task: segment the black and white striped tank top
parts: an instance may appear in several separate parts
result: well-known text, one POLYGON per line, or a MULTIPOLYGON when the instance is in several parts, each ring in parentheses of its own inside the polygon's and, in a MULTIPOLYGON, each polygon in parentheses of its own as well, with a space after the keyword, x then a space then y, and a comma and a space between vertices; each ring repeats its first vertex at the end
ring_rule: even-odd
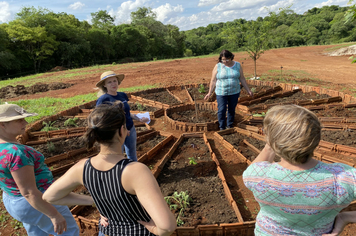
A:
POLYGON ((101 215, 106 216, 109 220, 109 226, 104 227, 99 224, 99 230, 106 235, 115 236, 138 235, 142 236, 147 235, 154 236, 154 234, 150 233, 145 227, 137 222, 139 220, 148 222, 151 218, 149 215, 140 203, 136 195, 132 195, 126 192, 122 186, 121 180, 122 172, 128 163, 133 162, 127 158, 120 161, 112 168, 106 171, 100 171, 94 168, 91 164, 90 159, 85 162, 83 176, 83 181, 84 185, 88 190, 92 197, 101 215))

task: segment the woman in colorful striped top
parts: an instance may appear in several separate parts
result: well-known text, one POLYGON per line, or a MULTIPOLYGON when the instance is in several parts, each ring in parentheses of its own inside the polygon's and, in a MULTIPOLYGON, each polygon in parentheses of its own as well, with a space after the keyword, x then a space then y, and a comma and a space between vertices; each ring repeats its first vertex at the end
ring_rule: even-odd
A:
POLYGON ((116 105, 107 105, 103 104, 96 107, 93 112, 89 115, 88 120, 89 127, 84 137, 88 148, 92 147, 96 141, 100 144, 100 153, 89 159, 84 159, 80 161, 69 170, 48 189, 43 196, 46 201, 51 202, 59 202, 66 205, 81 204, 80 200, 76 201, 74 197, 81 196, 70 192, 78 186, 84 185, 88 190, 94 200, 95 204, 101 215, 106 218, 99 225, 100 235, 120 236, 129 235, 147 235, 151 236, 156 235, 168 236, 176 229, 176 221, 163 197, 157 182, 147 165, 125 158, 121 151, 121 147, 128 133, 124 111, 116 105))
POLYGON ((226 127, 232 129, 235 115, 235 111, 240 93, 240 82, 247 91, 250 96, 254 96, 252 92, 249 88, 245 79, 242 68, 239 62, 233 61, 234 56, 231 52, 227 50, 223 50, 220 54, 218 61, 213 70, 208 94, 203 98, 206 100, 210 97, 215 87, 215 91, 218 105, 218 114, 219 126, 220 130, 224 130, 226 127), (226 117, 226 110, 227 112, 227 120, 226 117))
POLYGON ((317 116, 306 108, 294 105, 273 106, 268 112, 264 120, 264 130, 266 134, 266 146, 243 174, 244 183, 253 193, 256 200, 260 205, 260 211, 257 216, 256 221, 255 235, 303 235, 308 236, 315 235, 337 235, 342 232, 345 225, 350 222, 356 222, 356 211, 345 212, 339 213, 353 201, 356 200, 356 168, 340 163, 327 164, 312 158, 314 150, 318 146, 321 136, 321 125, 317 116), (273 162, 275 156, 281 158, 280 162, 273 162))

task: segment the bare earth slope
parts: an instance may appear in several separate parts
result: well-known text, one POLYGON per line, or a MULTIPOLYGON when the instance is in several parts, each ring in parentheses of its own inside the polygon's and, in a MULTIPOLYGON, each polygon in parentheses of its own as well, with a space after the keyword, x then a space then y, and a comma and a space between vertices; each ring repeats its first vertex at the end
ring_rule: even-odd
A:
MULTIPOLYGON (((95 84, 99 79, 101 73, 107 70, 112 70, 118 73, 124 73, 126 77, 121 85, 122 88, 143 85, 152 85, 165 86, 182 84, 201 83, 209 83, 211 76, 211 72, 217 60, 218 55, 213 57, 203 58, 180 59, 169 61, 165 61, 134 63, 123 65, 109 65, 103 68, 97 69, 88 69, 87 75, 73 77, 73 79, 67 80, 58 79, 56 82, 62 82, 74 84, 72 87, 62 90, 52 91, 31 95, 26 95, 15 98, 17 99, 24 99, 44 97, 68 97, 95 92, 95 84)), ((259 76, 271 70, 279 70, 283 65, 283 71, 303 71, 307 73, 309 77, 322 80, 329 84, 330 88, 338 90, 344 89, 344 93, 348 90, 356 87, 355 73, 356 71, 356 64, 352 64, 348 57, 350 56, 327 56, 325 49, 336 47, 334 46, 311 46, 269 50, 264 53, 257 62, 257 75, 259 76)), ((243 63, 243 69, 245 74, 252 75, 254 70, 253 64, 253 60, 249 58, 248 53, 235 53, 235 60, 243 63)), ((63 71, 47 73, 41 77, 47 78, 64 76, 74 72, 68 71, 63 71)))

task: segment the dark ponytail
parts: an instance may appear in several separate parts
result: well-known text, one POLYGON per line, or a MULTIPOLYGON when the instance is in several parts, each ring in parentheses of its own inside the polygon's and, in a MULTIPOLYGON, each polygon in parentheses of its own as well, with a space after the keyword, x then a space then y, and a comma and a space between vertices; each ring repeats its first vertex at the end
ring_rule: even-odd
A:
POLYGON ((105 143, 110 144, 117 131, 119 130, 119 134, 121 135, 120 131, 121 127, 126 125, 125 112, 122 110, 123 106, 122 102, 117 102, 113 104, 102 104, 96 107, 87 118, 88 124, 88 128, 86 132, 83 137, 84 140, 88 149, 92 147, 96 141, 101 144, 105 143))

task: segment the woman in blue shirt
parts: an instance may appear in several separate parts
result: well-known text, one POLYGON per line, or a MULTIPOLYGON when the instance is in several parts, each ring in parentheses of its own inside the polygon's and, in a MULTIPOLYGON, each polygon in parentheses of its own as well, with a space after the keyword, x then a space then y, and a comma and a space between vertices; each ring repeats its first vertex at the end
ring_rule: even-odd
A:
POLYGON ((233 61, 234 56, 231 52, 227 50, 223 50, 220 54, 218 61, 213 70, 208 94, 203 98, 206 100, 210 97, 214 88, 216 94, 218 106, 218 114, 219 126, 220 130, 224 130, 226 127, 232 129, 235 115, 235 111, 240 93, 240 82, 247 91, 250 96, 254 96, 252 92, 249 88, 247 84, 243 73, 242 68, 239 62, 233 61), (227 121, 226 118, 226 109, 227 111, 227 121))
POLYGON ((138 118, 137 116, 130 113, 130 107, 128 103, 129 100, 127 94, 123 92, 117 92, 118 89, 125 76, 124 74, 116 74, 112 71, 105 71, 101 76, 100 81, 95 86, 99 88, 98 99, 96 105, 97 106, 104 103, 113 103, 119 101, 123 102, 123 110, 125 111, 126 121, 126 126, 128 131, 128 135, 125 140, 124 145, 123 145, 128 158, 137 162, 136 146, 137 134, 133 123, 133 119, 141 122, 146 122, 149 120, 146 118, 138 118))

